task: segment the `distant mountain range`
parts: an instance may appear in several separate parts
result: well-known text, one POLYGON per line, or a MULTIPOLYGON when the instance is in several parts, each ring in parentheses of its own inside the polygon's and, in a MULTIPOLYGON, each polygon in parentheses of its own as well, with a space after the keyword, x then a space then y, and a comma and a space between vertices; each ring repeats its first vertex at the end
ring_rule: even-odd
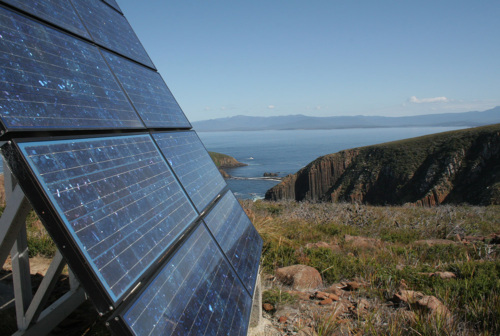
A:
POLYGON ((475 111, 460 113, 451 113, 435 114, 401 117, 365 116, 360 115, 356 116, 315 117, 302 115, 259 117, 245 116, 241 115, 232 117, 214 119, 192 122, 194 129, 199 132, 220 131, 246 131, 265 130, 330 129, 359 128, 398 127, 461 126, 468 126, 472 127, 500 123, 500 105, 495 108, 481 112, 475 111))

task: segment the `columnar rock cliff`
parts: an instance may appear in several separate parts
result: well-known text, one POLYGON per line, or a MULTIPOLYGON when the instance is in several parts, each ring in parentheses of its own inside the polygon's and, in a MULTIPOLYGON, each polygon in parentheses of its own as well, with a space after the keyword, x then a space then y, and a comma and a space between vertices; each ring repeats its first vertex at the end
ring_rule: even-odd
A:
POLYGON ((281 183, 266 192, 266 199, 273 200, 292 199, 296 200, 346 202, 354 202, 378 205, 393 204, 410 204, 430 206, 445 203, 500 204, 500 124, 437 134, 371 146, 346 150, 318 158, 297 172, 284 178, 281 183))

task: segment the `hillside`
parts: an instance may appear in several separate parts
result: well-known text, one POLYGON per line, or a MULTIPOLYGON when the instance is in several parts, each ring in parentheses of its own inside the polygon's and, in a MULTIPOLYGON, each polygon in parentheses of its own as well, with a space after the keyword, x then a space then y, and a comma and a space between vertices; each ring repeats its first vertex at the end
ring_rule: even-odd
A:
POLYGON ((301 115, 276 116, 262 117, 245 116, 241 115, 232 117, 198 121, 192 123, 193 127, 199 132, 220 131, 249 131, 262 130, 327 129, 362 128, 401 127, 465 126, 476 127, 500 122, 500 105, 492 109, 480 112, 476 111, 457 113, 434 114, 400 117, 366 116, 360 115, 354 116, 317 117, 301 115))
POLYGON ((281 183, 267 191, 266 200, 281 200, 285 199, 317 201, 353 202, 377 205, 396 204, 435 205, 445 203, 500 204, 500 124, 476 128, 442 133, 382 144, 346 150, 318 158, 294 174, 285 177, 281 183))

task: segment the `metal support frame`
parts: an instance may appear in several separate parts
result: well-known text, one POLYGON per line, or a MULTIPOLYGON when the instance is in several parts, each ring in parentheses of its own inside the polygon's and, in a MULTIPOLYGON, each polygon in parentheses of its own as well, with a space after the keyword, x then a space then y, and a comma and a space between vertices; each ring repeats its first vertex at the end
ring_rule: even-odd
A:
POLYGON ((0 262, 3 266, 10 252, 12 264, 12 272, 14 291, 14 298, 18 331, 12 335, 19 336, 46 335, 88 298, 71 270, 69 269, 70 290, 56 301, 44 309, 49 298, 66 263, 62 255, 58 250, 35 294, 32 294, 32 289, 26 227, 26 218, 32 208, 29 202, 15 179, 6 163, 4 161, 4 180, 6 199, 6 207, 0 219, 0 262))

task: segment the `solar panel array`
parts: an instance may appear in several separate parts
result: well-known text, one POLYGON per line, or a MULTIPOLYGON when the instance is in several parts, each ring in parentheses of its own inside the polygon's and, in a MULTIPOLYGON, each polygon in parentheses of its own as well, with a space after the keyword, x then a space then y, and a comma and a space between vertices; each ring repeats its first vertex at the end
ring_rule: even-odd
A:
POLYGON ((109 322, 115 334, 145 335, 156 334, 197 335, 246 335, 262 245, 262 240, 224 181, 197 135, 128 23, 115 0, 42 0, 34 1, 0 0, 0 138, 5 141, 2 151, 12 171, 44 224, 99 311, 116 310, 109 322))

